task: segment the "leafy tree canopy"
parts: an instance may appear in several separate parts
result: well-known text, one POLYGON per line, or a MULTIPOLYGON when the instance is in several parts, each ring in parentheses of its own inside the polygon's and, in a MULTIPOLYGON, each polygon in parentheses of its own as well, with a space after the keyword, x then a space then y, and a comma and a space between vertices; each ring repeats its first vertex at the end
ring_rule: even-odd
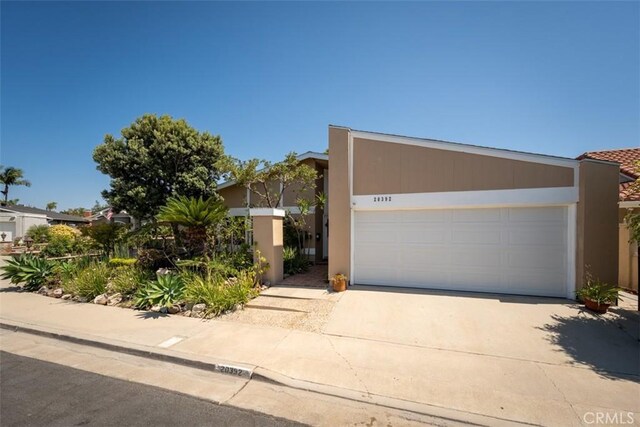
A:
POLYGON ((116 211, 125 210, 136 218, 143 219, 153 218, 169 197, 178 195, 192 197, 217 197, 216 183, 220 176, 218 163, 223 154, 222 139, 207 132, 199 132, 193 128, 183 119, 175 120, 168 115, 158 116, 151 114, 145 114, 121 132, 121 138, 115 138, 111 135, 106 135, 103 143, 95 148, 93 157, 97 164, 97 169, 111 177, 110 189, 102 192, 102 196, 116 211))
POLYGON ((61 211, 61 213, 71 215, 78 216, 82 217, 87 210, 86 209, 82 207, 77 207, 79 208, 71 208, 61 211))
MULTIPOLYGON (((258 201, 254 204, 273 208, 278 207, 285 192, 289 189, 300 195, 313 186, 318 175, 315 169, 299 161, 295 152, 290 152, 282 162, 272 163, 266 160, 254 159, 243 161, 229 157, 224 160, 224 169, 229 179, 234 180, 237 184, 249 189, 254 194, 258 196, 258 201)), ((256 201, 252 197, 252 202, 256 201)))

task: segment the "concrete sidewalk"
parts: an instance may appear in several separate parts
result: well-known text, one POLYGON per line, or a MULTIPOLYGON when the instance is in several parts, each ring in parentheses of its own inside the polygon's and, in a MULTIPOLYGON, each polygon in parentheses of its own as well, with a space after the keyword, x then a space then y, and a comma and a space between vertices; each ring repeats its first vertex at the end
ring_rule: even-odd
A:
POLYGON ((359 338, 338 336, 214 320, 209 321, 88 304, 67 302, 30 293, 2 292, 0 296, 0 320, 3 324, 35 329, 90 340, 209 363, 226 363, 243 365, 253 370, 256 375, 291 386, 466 422, 488 425, 516 422, 543 425, 581 425, 586 412, 633 412, 635 423, 640 426, 640 388, 637 376, 621 374, 607 376, 582 367, 439 349, 359 338))

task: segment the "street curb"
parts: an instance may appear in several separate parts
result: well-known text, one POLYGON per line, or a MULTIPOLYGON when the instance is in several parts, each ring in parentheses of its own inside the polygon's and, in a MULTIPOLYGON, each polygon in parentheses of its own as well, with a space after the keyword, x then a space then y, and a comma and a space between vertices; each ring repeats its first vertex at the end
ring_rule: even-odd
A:
POLYGON ((481 426, 530 426, 534 424, 441 407, 433 405, 368 393, 361 391, 344 388, 292 378, 262 367, 223 361, 216 362, 195 356, 186 357, 184 353, 166 349, 160 349, 112 339, 108 341, 95 336, 78 334, 71 335, 67 332, 53 328, 44 329, 20 322, 0 319, 0 329, 30 334, 98 348, 105 350, 131 355, 217 373, 258 381, 275 385, 378 406, 394 410, 409 412, 451 423, 481 426))
POLYGON ((131 343, 121 343, 116 340, 106 341, 98 337, 93 336, 71 335, 60 330, 48 329, 42 329, 16 322, 3 319, 0 322, 0 329, 31 334, 48 338, 52 338, 77 344, 95 347, 105 350, 127 354, 175 364, 202 370, 215 372, 227 375, 251 379, 256 366, 250 366, 223 361, 214 362, 202 358, 192 357, 187 357, 183 354, 171 350, 157 349, 131 343))

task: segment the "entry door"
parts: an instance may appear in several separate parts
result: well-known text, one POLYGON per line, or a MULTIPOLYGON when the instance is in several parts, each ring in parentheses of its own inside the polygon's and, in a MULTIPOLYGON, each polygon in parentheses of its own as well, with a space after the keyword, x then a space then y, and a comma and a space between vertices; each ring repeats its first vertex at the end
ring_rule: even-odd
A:
POLYGON ((450 209, 391 211, 356 211, 354 221, 354 265, 352 277, 356 284, 411 287, 515 294, 565 297, 568 277, 567 207, 538 207, 533 208, 450 209))

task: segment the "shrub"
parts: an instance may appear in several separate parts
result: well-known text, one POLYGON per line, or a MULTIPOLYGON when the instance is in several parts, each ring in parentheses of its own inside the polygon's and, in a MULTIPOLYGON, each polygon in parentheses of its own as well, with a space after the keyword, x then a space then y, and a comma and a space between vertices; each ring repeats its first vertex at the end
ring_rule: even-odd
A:
POLYGON ((147 273, 141 269, 129 267, 119 267, 114 270, 109 286, 109 290, 128 296, 135 294, 141 286, 145 285, 150 279, 147 273))
POLYGON ((66 225, 59 224, 49 227, 49 236, 52 238, 58 238, 65 239, 69 241, 73 241, 77 235, 81 233, 76 229, 66 225))
POLYGON ((173 252, 167 252, 157 249, 139 249, 137 259, 141 268, 155 271, 161 268, 166 268, 173 267, 173 261, 176 257, 173 252))
POLYGON ((21 255, 19 258, 7 260, 5 265, 1 268, 4 272, 1 277, 4 279, 10 279, 11 283, 18 284, 24 283, 23 287, 26 290, 33 291, 38 289, 46 283, 54 274, 53 264, 45 259, 29 255, 21 255))
POLYGON ((101 294, 105 293, 109 276, 109 269, 105 263, 93 262, 79 270, 75 276, 70 280, 66 282, 63 282, 63 288, 65 292, 74 294, 83 297, 91 299, 101 294))
POLYGON ((158 275, 156 281, 147 284, 139 290, 134 305, 138 308, 146 308, 150 306, 161 305, 159 306, 168 307, 180 301, 183 295, 185 289, 185 285, 181 277, 173 274, 168 274, 164 275, 158 275))
POLYGON ((82 234, 91 238, 96 242, 104 253, 108 255, 114 251, 115 245, 123 239, 128 227, 127 225, 115 223, 101 223, 81 228, 82 234))
POLYGON ((284 273, 291 275, 303 272, 308 271, 310 264, 310 260, 304 255, 299 253, 295 248, 291 247, 285 247, 283 253, 284 273))
POLYGON ((244 270, 239 273, 237 278, 225 279, 218 275, 206 277, 199 275, 191 275, 187 280, 184 297, 186 301, 194 304, 203 303, 206 305, 205 314, 216 316, 235 307, 239 304, 245 304, 251 299, 257 296, 258 292, 254 287, 255 277, 255 273, 249 270, 244 270))
POLYGON ((135 258, 113 258, 109 260, 109 265, 112 267, 125 267, 132 266, 137 263, 137 259, 135 258))
POLYGON ((28 237, 32 239, 34 243, 45 243, 49 238, 49 225, 43 224, 45 225, 36 225, 32 226, 28 229, 26 233, 26 237, 28 237))
POLYGON ((61 257, 67 255, 72 252, 73 244, 75 242, 64 237, 51 236, 47 245, 42 251, 43 254, 50 257, 61 257))

